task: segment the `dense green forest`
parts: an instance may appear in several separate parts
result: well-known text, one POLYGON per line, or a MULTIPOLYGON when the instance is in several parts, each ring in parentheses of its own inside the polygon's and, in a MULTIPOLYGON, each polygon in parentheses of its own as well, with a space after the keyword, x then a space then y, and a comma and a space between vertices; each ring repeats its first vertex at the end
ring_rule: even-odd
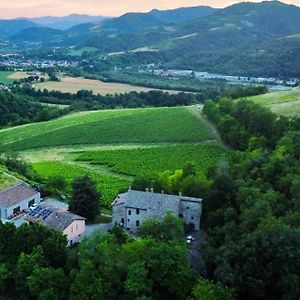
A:
POLYGON ((218 128, 223 139, 232 149, 230 156, 216 168, 208 170, 207 177, 200 176, 195 166, 187 164, 182 170, 162 173, 155 178, 136 178, 132 185, 134 189, 143 190, 147 187, 152 187, 156 191, 164 190, 168 193, 177 193, 182 190, 185 196, 204 197, 204 213, 202 225, 207 234, 207 241, 203 248, 205 267, 202 271, 210 279, 232 288, 236 291, 238 299, 298 299, 300 295, 300 251, 300 215, 299 211, 300 187, 300 118, 279 117, 263 107, 247 100, 233 101, 229 99, 221 99, 217 102, 206 101, 204 108, 205 115, 218 128))
POLYGON ((236 149, 245 150, 234 152, 228 164, 216 169, 212 178, 213 182, 208 191, 204 203, 205 218, 203 223, 208 235, 205 253, 205 260, 209 277, 235 288, 240 299, 298 299, 300 294, 300 254, 299 250, 300 242, 299 184, 300 172, 300 123, 298 118, 292 120, 282 117, 278 117, 264 108, 251 102, 244 101, 234 102, 224 99, 215 104, 209 101, 205 105, 204 111, 206 115, 219 129, 224 140, 236 149))
POLYGON ((233 300, 235 296, 234 290, 226 287, 219 283, 215 283, 201 278, 197 272, 191 268, 187 259, 188 252, 181 220, 171 215, 167 215, 161 223, 151 220, 144 223, 139 232, 139 238, 134 240, 125 234, 122 229, 115 227, 111 232, 104 235, 99 232, 84 240, 78 247, 71 249, 66 248, 67 240, 62 234, 38 224, 28 225, 22 225, 19 229, 10 223, 4 224, 0 223, 0 299, 22 299, 26 300, 35 299, 41 300, 50 299, 64 300, 69 299, 91 300, 108 299, 186 299, 197 300, 204 296, 209 297, 204 299, 233 300))
POLYGON ((35 99, 27 95, 14 93, 0 92, 0 127, 17 125, 24 124, 32 122, 45 121, 63 115, 67 111, 53 107, 45 106, 42 105, 35 99))
POLYGON ((200 93, 185 93, 183 92, 171 94, 166 92, 155 90, 147 92, 132 92, 123 94, 105 95, 107 96, 95 95, 92 91, 84 90, 78 91, 76 94, 64 93, 58 91, 38 90, 31 88, 16 89, 16 92, 22 94, 32 97, 43 103, 70 105, 70 110, 89 110, 119 108, 158 107, 188 105, 196 103, 202 103, 207 99, 216 99, 225 96, 233 98, 262 94, 268 91, 265 86, 226 86, 218 86, 218 84, 212 84, 207 86, 204 84, 200 93))

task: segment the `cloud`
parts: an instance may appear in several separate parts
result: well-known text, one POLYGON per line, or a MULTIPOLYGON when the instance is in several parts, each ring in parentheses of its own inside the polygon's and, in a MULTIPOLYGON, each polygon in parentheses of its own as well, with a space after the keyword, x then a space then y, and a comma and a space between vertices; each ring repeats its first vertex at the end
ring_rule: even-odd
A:
MULTIPOLYGON (((225 7, 238 1, 234 0, 172 0, 174 1, 166 0, 85 0, 25 0, 0 0, 0 17, 4 18, 25 17, 30 17, 50 15, 55 15, 60 16, 72 13, 82 13, 94 15, 116 16, 131 11, 148 11, 153 8, 166 9, 184 6, 189 6, 208 5, 216 7, 225 7)), ((300 0, 285 0, 286 3, 294 4, 300 6, 300 0)))

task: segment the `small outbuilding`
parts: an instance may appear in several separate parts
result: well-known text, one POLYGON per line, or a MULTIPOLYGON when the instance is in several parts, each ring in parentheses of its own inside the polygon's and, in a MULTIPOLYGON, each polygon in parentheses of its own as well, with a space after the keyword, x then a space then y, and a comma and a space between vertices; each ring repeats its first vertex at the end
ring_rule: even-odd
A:
POLYGON ((24 219, 30 224, 38 222, 53 229, 57 230, 63 233, 67 238, 70 246, 81 241, 85 234, 85 225, 86 219, 78 215, 72 213, 64 209, 60 208, 43 206, 39 206, 30 212, 24 219))

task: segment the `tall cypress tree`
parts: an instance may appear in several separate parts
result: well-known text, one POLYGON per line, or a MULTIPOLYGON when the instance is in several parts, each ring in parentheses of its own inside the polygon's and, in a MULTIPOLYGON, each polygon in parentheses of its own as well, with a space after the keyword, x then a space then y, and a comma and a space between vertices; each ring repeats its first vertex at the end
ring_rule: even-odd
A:
POLYGON ((69 206, 69 210, 74 213, 91 220, 95 219, 100 213, 100 201, 101 195, 97 191, 96 187, 96 183, 87 175, 82 177, 81 177, 74 180, 72 186, 72 196, 71 201, 69 206))

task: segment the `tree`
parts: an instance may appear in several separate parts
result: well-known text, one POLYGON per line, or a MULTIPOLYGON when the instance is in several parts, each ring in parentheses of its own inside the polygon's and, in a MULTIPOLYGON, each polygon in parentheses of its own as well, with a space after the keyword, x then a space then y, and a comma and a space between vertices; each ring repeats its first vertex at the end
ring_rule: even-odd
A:
POLYGON ((184 196, 195 197, 204 197, 206 194, 209 186, 209 182, 205 177, 189 176, 185 178, 184 178, 181 185, 182 189, 182 193, 184 196))
POLYGON ((180 218, 169 212, 164 218, 162 223, 155 219, 149 219, 144 221, 141 225, 138 230, 138 235, 143 238, 150 237, 159 240, 169 241, 173 240, 184 241, 184 228, 182 220, 180 218))
POLYGON ((29 296, 28 284, 27 283, 27 278, 33 273, 34 269, 44 265, 45 263, 45 257, 44 257, 42 248, 39 245, 38 247, 34 249, 32 253, 30 254, 21 253, 18 260, 16 267, 16 286, 17 294, 21 297, 25 298, 29 296))
POLYGON ((219 257, 215 274, 217 280, 229 286, 233 286, 237 291, 241 299, 298 299, 300 294, 300 234, 299 229, 293 229, 272 217, 268 217, 260 223, 257 229, 253 232, 249 234, 245 234, 239 241, 230 242, 224 246, 224 251, 219 257))
POLYGON ((234 290, 226 287, 219 283, 214 283, 208 280, 204 279, 200 279, 196 285, 194 286, 190 297, 189 300, 234 300, 235 298, 235 294, 234 290))
POLYGON ((60 191, 64 191, 66 187, 66 181, 64 177, 59 175, 57 176, 53 176, 48 178, 47 181, 47 187, 51 188, 52 189, 60 191))
POLYGON ((6 282, 9 277, 10 276, 9 271, 7 267, 4 263, 0 263, 0 295, 5 295, 7 291, 7 284, 6 282))
POLYGON ((33 273, 27 278, 30 294, 31 296, 38 300, 49 300, 47 299, 62 300, 67 299, 69 282, 67 277, 62 269, 58 269, 39 267, 34 269, 33 273))
POLYGON ((71 201, 69 206, 69 210, 74 213, 91 220, 95 219, 99 215, 100 211, 100 194, 97 192, 96 183, 87 175, 80 178, 74 180, 72 187, 73 188, 72 193, 71 201))

